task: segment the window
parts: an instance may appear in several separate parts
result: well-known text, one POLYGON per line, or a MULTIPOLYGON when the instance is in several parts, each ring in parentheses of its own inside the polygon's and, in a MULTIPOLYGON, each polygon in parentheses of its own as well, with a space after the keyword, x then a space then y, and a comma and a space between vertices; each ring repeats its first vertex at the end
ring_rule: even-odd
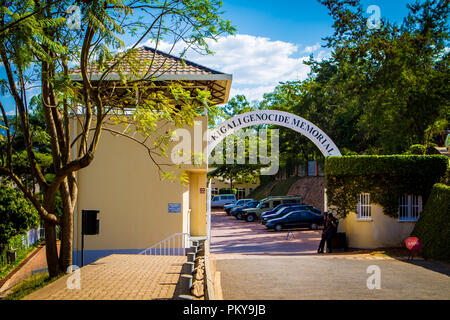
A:
POLYGON ((212 187, 211 189, 211 193, 214 197, 214 195, 218 195, 219 193, 219 189, 216 187, 212 187))
POLYGON ((277 201, 273 201, 273 203, 272 207, 274 208, 282 203, 282 201, 280 200, 275 200, 277 201))
POLYGON ((217 196, 213 197, 212 201, 219 201, 220 200, 220 196, 217 196))
POLYGON ((316 166, 316 161, 308 161, 308 176, 315 176, 317 175, 316 166))
POLYGON ((422 210, 422 201, 421 196, 413 195, 402 195, 399 200, 399 221, 418 221, 419 217, 422 210))
POLYGON ((269 208, 269 203, 267 202, 263 202, 265 203, 261 203, 260 207, 258 208, 263 209, 269 208))
POLYGON ((238 188, 237 191, 237 198, 240 199, 241 199, 245 198, 245 189, 243 188, 238 188))
POLYGON ((357 220, 371 220, 371 213, 370 194, 365 193, 367 194, 360 194, 359 197, 357 207, 357 220))

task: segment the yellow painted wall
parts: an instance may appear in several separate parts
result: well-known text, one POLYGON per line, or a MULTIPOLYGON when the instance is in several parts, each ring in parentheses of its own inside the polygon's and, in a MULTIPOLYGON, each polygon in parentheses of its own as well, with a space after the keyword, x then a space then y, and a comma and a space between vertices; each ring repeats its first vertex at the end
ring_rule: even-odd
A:
MULTIPOLYGON (((203 199, 197 199, 198 203, 194 203, 192 195, 188 193, 193 187, 183 186, 178 180, 172 181, 161 181, 156 165, 152 162, 145 148, 127 138, 115 136, 108 132, 103 132, 93 161, 90 166, 78 172, 78 181, 79 191, 74 220, 74 250, 81 250, 81 209, 93 209, 100 210, 100 235, 85 236, 85 250, 145 249, 173 234, 188 231, 188 212, 190 204, 197 208, 197 216, 199 210, 204 210, 204 215, 206 220, 206 194, 204 198, 204 205, 199 204, 203 199), (182 213, 168 213, 168 203, 182 203, 182 213)), ((203 165, 204 170, 195 174, 193 184, 206 184, 206 165, 203 165)), ((205 116, 200 120, 204 130, 207 125, 207 120, 205 116)), ((170 158, 158 159, 168 164, 170 158)), ((202 230, 193 226, 191 220, 191 225, 197 233, 202 230)), ((182 169, 193 169, 193 166, 187 165, 182 169)), ((199 218, 192 219, 196 224, 199 218)))
POLYGON ((189 188, 191 213, 190 215, 191 235, 194 236, 207 236, 207 222, 206 209, 207 201, 206 203, 207 191, 207 179, 206 175, 207 171, 203 170, 204 171, 191 171, 189 175, 190 177, 190 184, 189 188))
POLYGON ((405 239, 410 236, 416 222, 400 222, 396 219, 388 216, 383 213, 383 207, 372 203, 371 208, 372 221, 357 220, 357 217, 356 213, 349 214, 345 219, 341 219, 339 225, 339 232, 345 232, 348 240, 349 247, 358 248, 370 248, 393 247, 403 247, 405 239))

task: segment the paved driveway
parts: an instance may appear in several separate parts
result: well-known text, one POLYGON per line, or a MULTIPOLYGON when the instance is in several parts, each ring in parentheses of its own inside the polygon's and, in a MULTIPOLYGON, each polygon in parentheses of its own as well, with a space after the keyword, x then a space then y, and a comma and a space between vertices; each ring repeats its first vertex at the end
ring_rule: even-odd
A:
POLYGON ((211 239, 213 253, 220 254, 222 258, 239 255, 249 257, 257 255, 272 255, 277 256, 308 255, 315 254, 321 238, 321 231, 317 231, 305 229, 295 229, 290 232, 288 237, 288 231, 277 232, 269 230, 258 221, 251 223, 239 220, 232 216, 227 216, 225 212, 221 211, 213 211, 211 219, 212 224, 211 239))
POLYGON ((293 231, 294 239, 286 240, 287 232, 279 233, 268 231, 259 223, 248 223, 236 220, 222 212, 214 212, 212 216, 211 250, 216 260, 216 268, 221 274, 221 281, 224 299, 230 300, 241 299, 247 300, 286 299, 312 299, 316 300, 331 299, 450 299, 450 265, 443 263, 419 260, 411 262, 379 254, 340 253, 321 255, 315 254, 320 237, 320 231, 300 230, 293 231), (372 274, 366 273, 369 266, 379 267, 381 289, 368 290, 367 281, 372 274))

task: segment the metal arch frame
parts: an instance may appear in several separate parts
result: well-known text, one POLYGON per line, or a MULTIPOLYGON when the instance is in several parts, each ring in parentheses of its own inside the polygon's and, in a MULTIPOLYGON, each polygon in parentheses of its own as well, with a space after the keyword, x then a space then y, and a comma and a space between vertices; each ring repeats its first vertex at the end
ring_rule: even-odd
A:
POLYGON ((268 110, 258 110, 238 115, 224 122, 214 129, 208 131, 208 157, 214 148, 228 136, 241 129, 252 126, 270 124, 282 126, 291 129, 304 135, 316 145, 325 157, 336 156, 342 156, 338 148, 330 137, 323 132, 320 128, 313 123, 301 117, 284 111, 268 110), (271 118, 276 118, 284 120, 282 121, 271 120, 271 118))

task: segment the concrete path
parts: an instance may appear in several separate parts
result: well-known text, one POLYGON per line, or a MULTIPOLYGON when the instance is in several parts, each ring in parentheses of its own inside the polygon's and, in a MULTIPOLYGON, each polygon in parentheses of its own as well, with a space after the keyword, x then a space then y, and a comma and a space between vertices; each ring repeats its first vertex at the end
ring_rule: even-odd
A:
POLYGON ((348 257, 344 258, 303 256, 304 257, 280 258, 268 257, 264 259, 234 259, 216 260, 216 269, 221 272, 221 281, 224 300, 242 299, 247 300, 264 300, 268 299, 293 300, 301 299, 324 300, 347 299, 354 300, 377 299, 450 299, 450 286, 449 267, 435 263, 420 261, 409 263, 392 259, 358 259, 348 257), (368 290, 367 279, 372 275, 367 273, 367 268, 373 265, 378 266, 381 272, 381 289, 368 290))
POLYGON ((294 239, 286 240, 286 232, 279 233, 268 231, 259 223, 248 223, 240 221, 221 212, 214 212, 212 216, 211 250, 216 261, 216 268, 221 274, 221 282, 224 299, 228 300, 305 299, 321 300, 326 299, 349 299, 353 300, 378 299, 450 299, 450 264, 420 260, 409 262, 380 254, 364 254, 339 252, 334 254, 317 255, 316 251, 320 238, 320 231, 294 230, 294 239), (368 266, 377 266, 380 271, 381 289, 370 290, 367 286, 367 280, 372 274, 367 273, 368 266))
MULTIPOLYGON (((80 269, 81 289, 67 289, 68 276, 63 277, 24 298, 26 300, 134 300, 171 299, 178 296, 180 287, 179 279, 183 264, 187 261, 185 256, 155 256, 133 255, 110 255, 80 269)), ((77 283, 73 280, 72 284, 77 283)), ((73 278, 74 273, 70 276, 73 278)))

